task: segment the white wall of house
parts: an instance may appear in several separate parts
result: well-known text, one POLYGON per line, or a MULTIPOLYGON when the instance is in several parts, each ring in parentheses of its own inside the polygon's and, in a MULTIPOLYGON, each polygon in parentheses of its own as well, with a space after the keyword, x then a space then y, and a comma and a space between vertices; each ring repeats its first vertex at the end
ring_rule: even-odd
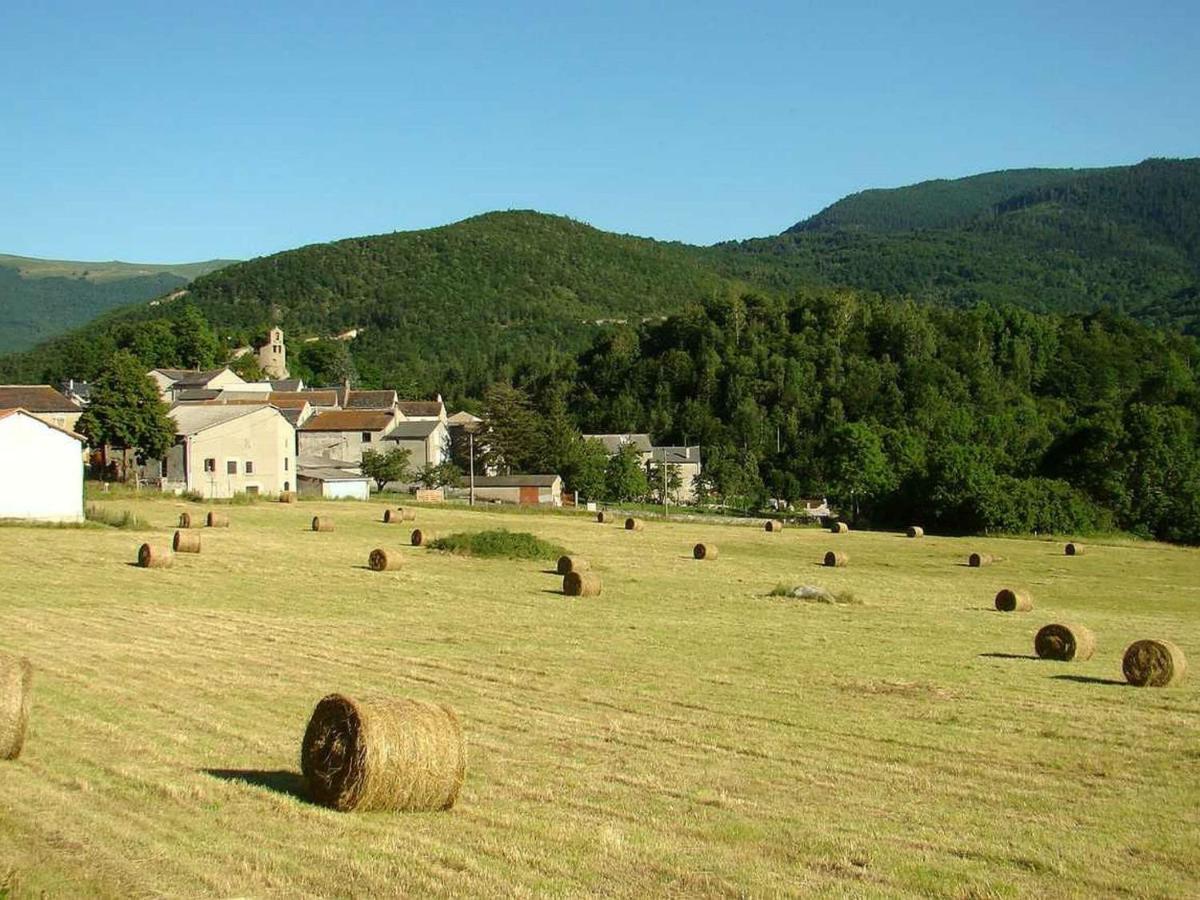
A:
POLYGON ((0 419, 0 518, 11 518, 58 522, 77 522, 83 520, 83 467, 80 441, 28 414, 16 411, 0 419))
POLYGON ((180 492, 184 490, 196 491, 206 498, 227 498, 239 493, 275 494, 296 489, 295 430, 275 408, 263 408, 231 420, 214 425, 190 435, 181 435, 164 460, 150 462, 144 469, 144 477, 151 481, 160 479, 164 490, 180 492))
POLYGON ((324 456, 356 464, 361 462, 363 450, 371 449, 385 453, 391 448, 392 444, 382 440, 385 431, 366 432, 356 431, 301 431, 297 432, 298 450, 299 454, 305 456, 324 456), (368 436, 367 440, 363 439, 364 434, 368 436))

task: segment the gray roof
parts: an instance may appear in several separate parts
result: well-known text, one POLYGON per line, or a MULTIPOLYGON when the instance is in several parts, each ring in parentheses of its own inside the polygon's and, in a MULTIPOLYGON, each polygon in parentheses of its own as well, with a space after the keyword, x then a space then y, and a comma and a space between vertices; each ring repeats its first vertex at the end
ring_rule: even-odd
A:
POLYGON ((271 391, 289 392, 301 390, 303 384, 302 379, 292 379, 270 380, 271 391))
POLYGON ((270 409, 277 412, 274 407, 265 404, 261 405, 244 404, 234 405, 216 405, 187 404, 174 406, 168 413, 176 424, 176 433, 180 435, 189 435, 257 412, 264 409, 270 409))
POLYGON ((414 421, 404 421, 397 424, 388 434, 384 436, 383 440, 421 440, 429 437, 442 423, 436 420, 418 420, 414 421))
POLYGON ((583 434, 584 439, 592 439, 599 440, 610 454, 616 454, 623 444, 633 444, 640 452, 645 453, 651 450, 652 444, 648 434, 640 433, 628 433, 624 434, 583 434))
POLYGON ((476 476, 474 480, 475 487, 518 487, 523 486, 552 487, 561 477, 554 474, 515 474, 502 476, 476 476))
POLYGON ((297 474, 299 478, 316 480, 325 482, 332 481, 364 481, 369 480, 367 476, 346 471, 341 469, 331 468, 312 468, 310 469, 300 469, 297 474))
POLYGON ((214 369, 206 370, 196 370, 165 368, 160 368, 153 370, 163 375, 171 381, 173 388, 199 387, 203 388, 213 379, 225 371, 227 366, 214 369))
POLYGON ((655 447, 651 449, 652 458, 656 460, 664 460, 669 463, 681 464, 686 463, 692 463, 699 464, 701 460, 699 445, 686 447, 678 446, 655 447))

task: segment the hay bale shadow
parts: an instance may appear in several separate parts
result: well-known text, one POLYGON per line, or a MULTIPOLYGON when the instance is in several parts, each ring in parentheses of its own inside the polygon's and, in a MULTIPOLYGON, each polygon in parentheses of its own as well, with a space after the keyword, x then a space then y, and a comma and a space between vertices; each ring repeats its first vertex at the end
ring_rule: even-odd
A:
POLYGON ((1033 654, 1017 654, 997 652, 989 652, 985 653, 977 654, 981 657, 1008 659, 1038 660, 1041 658, 1033 654))
POLYGON ((316 805, 310 796, 306 782, 300 773, 286 770, 222 769, 206 769, 199 770, 205 774, 223 781, 238 782, 293 797, 305 803, 316 805))
POLYGON ((1062 680, 1086 684, 1109 685, 1128 687, 1128 683, 1122 680, 1108 679, 1088 676, 1064 674, 1049 676, 1055 680, 1062 680))
POLYGON ((554 570, 548 569, 540 570, 541 574, 554 575, 559 575, 560 573, 555 568, 554 570))

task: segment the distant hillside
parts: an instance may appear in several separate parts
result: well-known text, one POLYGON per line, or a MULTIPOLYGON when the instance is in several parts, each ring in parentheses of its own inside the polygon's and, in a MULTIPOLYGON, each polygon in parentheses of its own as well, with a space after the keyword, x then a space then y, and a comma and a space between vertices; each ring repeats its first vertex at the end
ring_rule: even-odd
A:
POLYGON ((109 309, 150 299, 181 287, 194 278, 227 265, 229 261, 219 260, 171 265, 47 260, 0 254, 0 353, 28 348, 49 337, 82 325, 109 309))
POLYGON ((1149 322, 1200 333, 1195 297, 1200 280, 1200 160, 1149 160, 1136 166, 1089 170, 1026 170, 854 195, 777 237, 724 244, 711 248, 709 260, 721 274, 785 292, 812 284, 841 285, 963 307, 981 302, 1009 303, 1037 310, 1065 312, 1112 308, 1149 322), (1005 187, 1020 187, 1014 194, 1000 196, 1005 187))

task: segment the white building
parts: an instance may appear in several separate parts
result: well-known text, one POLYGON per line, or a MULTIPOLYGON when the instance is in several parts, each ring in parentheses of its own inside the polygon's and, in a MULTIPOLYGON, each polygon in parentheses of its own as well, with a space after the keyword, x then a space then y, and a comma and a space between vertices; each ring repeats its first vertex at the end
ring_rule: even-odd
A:
POLYGON ((83 520, 83 467, 82 456, 83 438, 75 433, 50 424, 19 408, 0 410, 0 519, 25 519, 53 522, 78 522, 83 520))
POLYGON ((186 404, 173 407, 169 414, 176 424, 176 443, 162 460, 149 461, 143 469, 143 481, 158 484, 163 491, 194 491, 206 498, 227 498, 239 493, 272 494, 296 490, 295 430, 278 408, 268 405, 233 404, 229 405, 186 404))

